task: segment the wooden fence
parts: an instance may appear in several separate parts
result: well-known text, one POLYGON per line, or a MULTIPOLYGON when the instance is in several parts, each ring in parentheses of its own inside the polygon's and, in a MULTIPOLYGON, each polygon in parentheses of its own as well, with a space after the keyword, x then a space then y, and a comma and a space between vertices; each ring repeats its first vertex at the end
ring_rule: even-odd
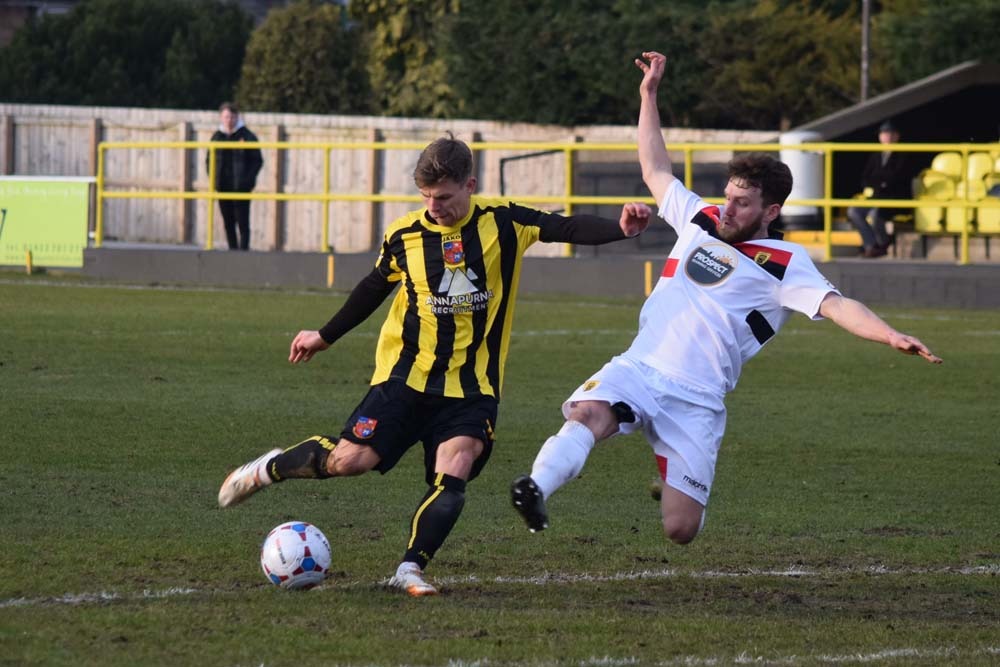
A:
MULTIPOLYGON (((97 146, 102 142, 207 142, 217 127, 218 112, 151 109, 0 104, 0 175, 97 176, 97 146)), ((452 121, 398 118, 249 113, 243 119, 262 142, 328 143, 333 142, 415 142, 422 145, 448 132, 468 142, 546 142, 635 143, 634 126, 592 126, 571 128, 465 120, 452 121)), ((201 199, 126 199, 107 200, 103 224, 104 238, 132 242, 205 245, 208 201, 201 199)), ((122 191, 163 190, 200 193, 208 190, 204 149, 142 147, 138 149, 107 151, 104 168, 105 187, 122 191)), ((482 194, 515 193, 519 195, 562 195, 566 186, 563 153, 528 156, 522 147, 515 150, 494 150, 477 155, 477 174, 482 194)), ((420 149, 405 151, 347 150, 331 153, 329 181, 332 192, 416 194, 411 175, 420 149)), ((263 250, 314 251, 322 234, 323 202, 263 200, 252 203, 251 249, 263 250)), ((336 253, 369 251, 381 236, 384 225, 415 206, 409 202, 334 202, 329 202, 329 244, 336 253)), ((255 192, 292 194, 323 191, 323 151, 264 149, 264 164, 255 192)), ((575 151, 582 172, 600 170, 606 177, 637 180, 638 168, 635 152, 575 151)), ((720 131, 669 129, 664 132, 667 142, 759 143, 777 140, 776 132, 720 131)), ((698 159, 709 163, 724 162, 730 155, 702 153, 698 159)), ((222 240, 221 217, 215 212, 214 238, 222 240)))

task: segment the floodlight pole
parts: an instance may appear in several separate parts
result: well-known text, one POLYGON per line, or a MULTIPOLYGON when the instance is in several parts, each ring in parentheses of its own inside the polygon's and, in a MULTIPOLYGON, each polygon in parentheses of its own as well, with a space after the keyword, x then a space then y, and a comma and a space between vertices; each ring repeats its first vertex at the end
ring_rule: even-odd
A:
POLYGON ((869 84, 869 54, 870 32, 870 0, 862 0, 861 52, 860 89, 860 102, 867 101, 869 84))

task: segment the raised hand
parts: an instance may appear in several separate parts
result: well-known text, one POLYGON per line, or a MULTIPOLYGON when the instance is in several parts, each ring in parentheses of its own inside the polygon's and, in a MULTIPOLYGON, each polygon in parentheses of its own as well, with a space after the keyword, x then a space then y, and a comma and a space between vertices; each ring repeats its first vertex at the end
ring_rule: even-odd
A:
POLYGON ((643 78, 640 84, 640 92, 645 93, 655 93, 663 77, 666 59, 664 55, 654 51, 650 51, 641 53, 641 58, 636 58, 634 62, 644 74, 643 78))
POLYGON ((639 235, 647 228, 651 220, 652 215, 652 211, 650 207, 643 203, 635 202, 624 204, 620 219, 620 227, 625 236, 631 238, 639 235))

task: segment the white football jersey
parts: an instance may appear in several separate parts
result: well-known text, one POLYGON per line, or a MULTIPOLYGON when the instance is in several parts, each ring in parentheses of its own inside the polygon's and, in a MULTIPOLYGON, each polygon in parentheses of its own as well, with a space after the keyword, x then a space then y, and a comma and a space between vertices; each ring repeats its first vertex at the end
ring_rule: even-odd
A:
POLYGON ((758 352, 767 341, 777 333, 794 310, 814 319, 822 319, 818 312, 822 301, 829 293, 840 293, 819 272, 803 246, 775 239, 753 240, 732 245, 718 238, 716 229, 723 207, 709 204, 678 181, 668 187, 658 214, 675 229, 679 237, 664 266, 660 278, 641 309, 638 334, 625 355, 666 375, 704 390, 724 394, 736 386, 743 364, 758 352))

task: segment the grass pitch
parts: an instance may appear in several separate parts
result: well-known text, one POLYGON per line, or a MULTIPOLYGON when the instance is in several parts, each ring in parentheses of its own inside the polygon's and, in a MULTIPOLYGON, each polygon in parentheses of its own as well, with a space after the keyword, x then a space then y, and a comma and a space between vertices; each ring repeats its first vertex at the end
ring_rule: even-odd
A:
POLYGON ((4 515, 0 553, 0 665, 455 665, 996 664, 1000 659, 1000 449, 996 437, 1000 400, 1000 311, 879 311, 890 323, 925 340, 946 362, 940 368, 854 338, 830 323, 811 323, 799 316, 747 367, 738 389, 728 398, 729 420, 704 533, 687 548, 666 543, 647 486, 656 474, 652 454, 641 437, 617 438, 595 450, 580 478, 550 499, 551 529, 531 536, 508 505, 507 484, 529 466, 540 445, 562 422, 558 406, 574 387, 630 342, 641 302, 523 296, 518 307, 493 458, 482 477, 470 485, 465 513, 427 574, 444 589, 438 598, 413 600, 381 588, 403 552, 410 517, 424 490, 418 447, 387 476, 282 483, 232 511, 216 508, 217 488, 228 471, 273 446, 287 446, 316 433, 335 433, 366 390, 381 313, 304 367, 287 364, 288 343, 299 328, 317 328, 343 301, 343 295, 303 292, 139 288, 0 274, 0 507, 4 515), (309 520, 327 533, 334 550, 333 576, 320 589, 289 593, 267 584, 258 568, 257 548, 270 527, 289 519, 309 520))

